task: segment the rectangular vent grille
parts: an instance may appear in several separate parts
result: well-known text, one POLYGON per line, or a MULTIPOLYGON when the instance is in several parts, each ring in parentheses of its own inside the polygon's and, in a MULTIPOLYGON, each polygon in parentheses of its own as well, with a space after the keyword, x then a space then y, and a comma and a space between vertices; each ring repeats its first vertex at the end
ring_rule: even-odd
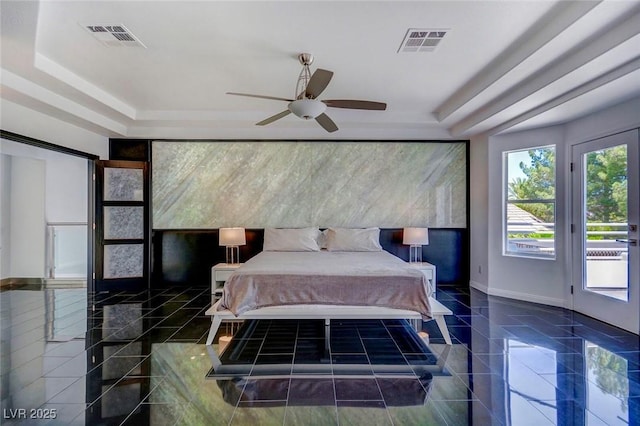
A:
POLYGON ((417 29, 409 28, 407 31, 398 51, 398 53, 405 52, 433 52, 448 32, 450 30, 444 29, 417 29))
POLYGON ((119 47, 123 46, 132 47, 141 47, 145 48, 147 47, 122 24, 117 24, 115 25, 83 25, 83 27, 93 35, 97 39, 105 45, 111 47, 119 47))

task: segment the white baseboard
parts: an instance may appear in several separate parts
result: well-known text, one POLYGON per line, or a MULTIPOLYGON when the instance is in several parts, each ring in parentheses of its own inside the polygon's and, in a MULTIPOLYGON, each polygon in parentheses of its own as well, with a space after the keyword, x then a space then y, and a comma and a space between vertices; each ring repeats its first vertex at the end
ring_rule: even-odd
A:
POLYGON ((503 297, 512 299, 525 301, 559 307, 566 308, 564 299, 560 299, 549 297, 526 293, 490 287, 485 284, 471 280, 469 283, 471 287, 489 295, 503 297))
POLYGON ((469 284, 470 286, 471 287, 476 289, 484 293, 489 294, 488 287, 486 284, 477 282, 477 281, 470 280, 469 284))

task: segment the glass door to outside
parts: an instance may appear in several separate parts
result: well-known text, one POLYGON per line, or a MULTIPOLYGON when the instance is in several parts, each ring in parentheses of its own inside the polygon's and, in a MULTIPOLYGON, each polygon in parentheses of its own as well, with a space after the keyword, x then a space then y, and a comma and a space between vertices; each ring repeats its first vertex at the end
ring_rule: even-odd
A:
POLYGON ((573 283, 573 304, 575 310, 638 334, 640 324, 639 312, 640 308, 639 279, 640 256, 638 244, 639 194, 638 176, 640 160, 638 146, 638 131, 634 130, 573 146, 572 154, 573 172, 572 177, 573 201, 572 205, 573 283))

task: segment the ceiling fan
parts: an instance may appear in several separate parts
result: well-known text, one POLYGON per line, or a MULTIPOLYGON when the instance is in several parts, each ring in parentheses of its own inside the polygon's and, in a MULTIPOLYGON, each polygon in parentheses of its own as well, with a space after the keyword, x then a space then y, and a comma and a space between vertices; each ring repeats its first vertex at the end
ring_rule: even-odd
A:
POLYGON ((298 58, 303 67, 298 79, 296 90, 296 95, 294 99, 233 92, 226 92, 230 95, 242 96, 290 102, 287 109, 256 124, 261 126, 269 124, 286 116, 291 113, 306 120, 315 119, 326 131, 331 132, 338 130, 337 126, 325 112, 326 107, 368 110, 386 110, 386 103, 370 101, 337 99, 329 100, 318 100, 317 97, 326 89, 334 73, 323 69, 317 69, 312 75, 309 67, 313 61, 313 55, 306 53, 300 53, 298 58))

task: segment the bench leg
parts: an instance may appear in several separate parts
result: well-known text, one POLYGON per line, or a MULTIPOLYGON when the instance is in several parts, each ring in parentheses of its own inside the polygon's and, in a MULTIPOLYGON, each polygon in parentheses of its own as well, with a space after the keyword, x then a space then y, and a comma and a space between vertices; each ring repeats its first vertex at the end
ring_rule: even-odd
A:
POLYGON ((215 350, 214 350, 212 345, 207 345, 206 348, 209 356, 212 363, 213 369, 215 372, 221 366, 221 362, 219 357, 215 350))
POLYGON ((421 319, 417 319, 413 318, 415 319, 409 319, 407 320, 410 325, 416 332, 420 332, 422 328, 422 321, 421 319))
POLYGON ((220 326, 222 321, 222 318, 218 316, 214 315, 212 318, 212 322, 208 335, 206 342, 206 345, 211 345, 220 326))
POLYGON ((331 332, 330 323, 330 319, 325 319, 324 322, 325 322, 325 326, 324 351, 323 358, 326 359, 330 359, 330 338, 331 332))
POLYGON ((452 341, 443 315, 438 315, 434 317, 434 318, 443 337, 447 345, 452 345, 452 341))

